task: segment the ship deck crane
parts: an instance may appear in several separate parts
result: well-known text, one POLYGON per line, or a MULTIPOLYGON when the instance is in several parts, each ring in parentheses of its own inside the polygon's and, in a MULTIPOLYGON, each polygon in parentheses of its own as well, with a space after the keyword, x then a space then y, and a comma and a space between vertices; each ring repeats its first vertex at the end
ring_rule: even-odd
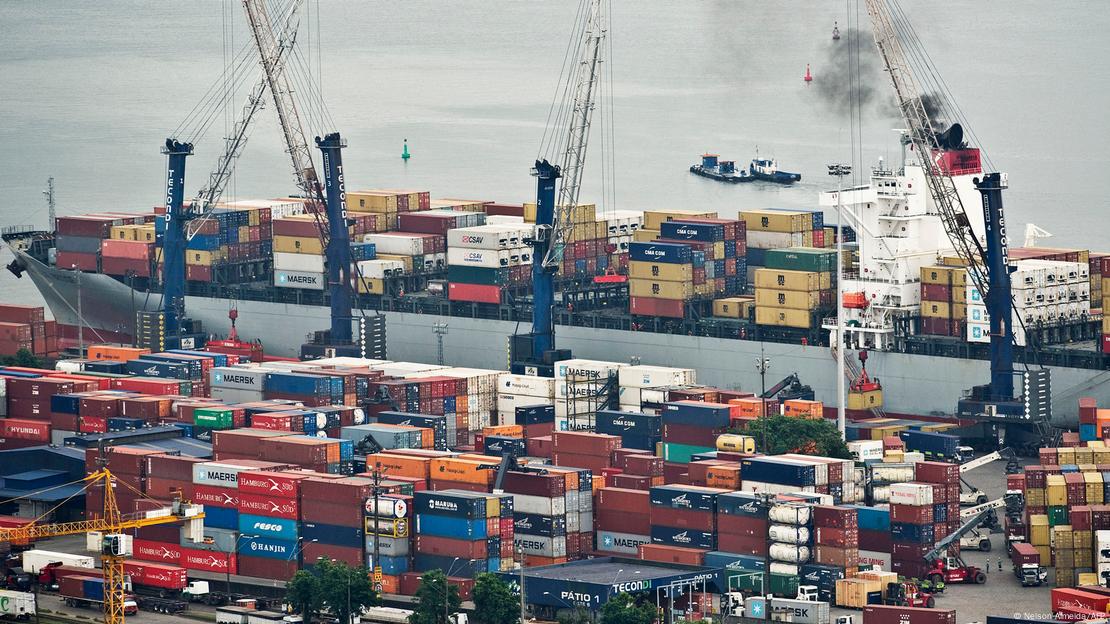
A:
POLYGON ((113 483, 115 478, 107 468, 102 468, 81 479, 86 484, 82 492, 89 487, 100 485, 104 488, 103 516, 89 520, 57 523, 32 523, 22 527, 10 528, 0 528, 0 541, 34 540, 44 538, 98 532, 103 534, 101 549, 102 569, 104 581, 104 624, 124 624, 125 583, 123 561, 131 552, 131 538, 122 532, 131 529, 181 522, 187 522, 190 535, 201 536, 204 515, 202 506, 186 504, 176 500, 170 508, 138 515, 121 513, 116 502, 113 483))
POLYGON ((602 42, 606 34, 603 22, 602 0, 590 0, 586 10, 582 35, 574 38, 581 43, 567 78, 566 90, 561 84, 559 92, 573 93, 568 112, 565 144, 557 165, 546 159, 537 159, 531 172, 537 181, 536 219, 534 232, 529 240, 533 250, 532 284, 533 296, 532 324, 530 334, 513 336, 510 358, 513 372, 554 376, 554 361, 569 358, 569 351, 556 351, 553 312, 555 301, 555 275, 561 266, 566 245, 571 241, 574 228, 575 209, 578 201, 599 79, 602 42), (556 186, 559 180, 558 197, 556 201, 556 186))
POLYGON ((1007 424, 1033 425, 1044 435, 1050 408, 1047 370, 1025 371, 1023 380, 1024 396, 1015 395, 1013 350, 1014 334, 1006 229, 1001 192, 1009 184, 1005 173, 981 173, 978 150, 966 148, 961 124, 955 123, 942 132, 926 108, 918 77, 898 35, 896 24, 903 16, 894 17, 889 0, 865 0, 876 44, 892 83, 897 104, 906 126, 907 139, 918 155, 931 199, 954 249, 967 268, 970 281, 983 295, 990 321, 991 383, 972 388, 967 397, 958 400, 958 416, 998 424, 1004 437, 1007 424), (973 182, 980 194, 985 223, 985 248, 973 228, 952 176, 964 174, 981 174, 973 182))

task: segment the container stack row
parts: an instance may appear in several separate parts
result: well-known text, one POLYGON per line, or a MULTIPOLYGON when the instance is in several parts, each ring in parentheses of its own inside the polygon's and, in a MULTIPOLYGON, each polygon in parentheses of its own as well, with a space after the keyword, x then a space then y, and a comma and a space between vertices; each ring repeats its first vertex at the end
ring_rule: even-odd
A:
POLYGON ((44 309, 40 306, 28 306, 13 304, 0 304, 0 356, 15 356, 19 351, 24 350, 37 357, 56 358, 58 350, 56 321, 45 319, 44 309))
POLYGON ((754 271, 755 297, 755 319, 757 324, 808 329, 820 327, 822 319, 836 308, 836 251, 805 247, 785 249, 768 249, 764 255, 764 266, 754 271))

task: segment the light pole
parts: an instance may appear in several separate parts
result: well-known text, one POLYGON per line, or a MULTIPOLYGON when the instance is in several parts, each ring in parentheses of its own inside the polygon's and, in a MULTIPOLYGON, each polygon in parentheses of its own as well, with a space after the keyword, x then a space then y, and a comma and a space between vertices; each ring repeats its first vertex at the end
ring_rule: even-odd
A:
POLYGON ((837 294, 837 375, 838 409, 837 424, 841 437, 845 438, 846 420, 845 359, 845 347, 843 293, 843 228, 844 214, 842 208, 842 181, 844 176, 851 174, 851 167, 846 164, 830 164, 828 168, 829 175, 835 176, 838 182, 837 193, 836 260, 837 294))
POLYGON ((760 345, 761 349, 760 356, 756 361, 756 369, 759 373, 761 378, 760 410, 759 417, 763 425, 761 428, 761 451, 767 453, 766 434, 767 399, 764 395, 766 394, 766 374, 771 365, 771 360, 765 356, 764 345, 761 341, 760 345))
MULTIPOLYGON (((225 582, 226 586, 225 588, 228 599, 230 600, 231 591, 230 590, 230 552, 225 554, 225 582)), ((242 539, 253 539, 259 537, 256 535, 248 535, 240 534, 236 539, 232 550, 237 553, 239 544, 242 539)))
POLYGON ((521 624, 524 624, 526 620, 526 604, 525 581, 525 559, 522 547, 518 546, 515 548, 519 558, 519 566, 520 576, 519 580, 520 594, 520 612, 521 624))
POLYGON ((84 348, 83 331, 82 295, 81 290, 81 271, 75 263, 72 267, 75 273, 76 286, 77 292, 77 305, 78 327, 78 339, 79 347, 78 356, 83 358, 85 352, 84 348))

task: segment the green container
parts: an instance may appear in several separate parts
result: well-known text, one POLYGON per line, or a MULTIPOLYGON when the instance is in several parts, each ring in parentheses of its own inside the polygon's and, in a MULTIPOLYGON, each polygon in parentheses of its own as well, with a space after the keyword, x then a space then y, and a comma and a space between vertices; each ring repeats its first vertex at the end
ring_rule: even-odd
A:
POLYGON ((665 442, 663 444, 663 456, 665 461, 681 463, 689 463, 693 455, 701 453, 710 452, 716 449, 708 447, 665 442))
POLYGON ((765 267, 770 269, 815 272, 834 272, 836 268, 836 254, 835 250, 801 247, 796 248, 776 249, 767 250, 765 254, 765 267))
POLYGON ((729 568, 724 569, 728 591, 738 591, 754 593, 762 592, 764 583, 763 580, 763 573, 729 568))
POLYGON ((1050 527, 1054 527, 1058 525, 1065 525, 1069 524, 1068 508, 1065 506, 1049 506, 1047 509, 1047 513, 1050 527))
POLYGON ((232 411, 228 409, 208 408, 199 408, 194 411, 194 424, 198 426, 210 429, 227 429, 233 427, 233 418, 232 411))
POLYGON ((797 596, 798 588, 800 584, 799 577, 796 575, 770 573, 768 585, 769 593, 776 596, 786 598, 793 598, 797 596))
POLYGON ((448 271, 447 278, 449 282, 455 282, 473 284, 503 286, 508 284, 509 272, 507 269, 499 269, 465 266, 448 265, 448 271))

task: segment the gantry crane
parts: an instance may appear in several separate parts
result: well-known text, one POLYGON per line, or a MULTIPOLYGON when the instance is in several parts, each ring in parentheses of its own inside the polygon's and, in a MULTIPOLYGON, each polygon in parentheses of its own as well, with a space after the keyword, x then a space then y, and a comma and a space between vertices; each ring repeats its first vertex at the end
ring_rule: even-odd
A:
POLYGON ((122 533, 127 530, 151 526, 181 522, 188 522, 190 534, 199 536, 203 529, 203 507, 175 501, 168 510, 159 510, 138 515, 121 513, 115 499, 112 473, 106 468, 102 468, 82 478, 85 485, 82 491, 99 484, 104 488, 103 516, 89 520, 58 523, 32 523, 22 527, 10 528, 0 528, 0 541, 33 540, 51 537, 98 532, 103 535, 101 546, 102 571, 104 580, 104 624, 124 624, 125 585, 123 561, 131 552, 131 537, 122 533))
POLYGON ((1014 333, 1006 229, 1001 192, 1009 184, 1005 173, 982 173, 977 151, 966 147, 961 124, 955 123, 947 129, 937 128, 926 107, 918 80, 898 34, 889 0, 865 0, 877 47, 894 89, 897 105, 906 124, 906 138, 917 152, 931 199, 954 249, 967 268, 969 279, 983 296, 990 319, 990 345, 991 379, 989 384, 973 387, 968 396, 959 401, 957 411, 959 416, 997 424, 1002 438, 1009 424, 1034 425, 1043 437, 1050 414, 1048 369, 1023 372, 1023 395, 1015 395, 1013 351, 1014 333), (972 181, 980 194, 985 225, 985 247, 974 230, 953 179, 953 175, 980 174, 972 181))
MULTIPOLYGON (((571 239, 595 104, 595 93, 598 87, 602 45, 606 32, 603 20, 602 0, 591 0, 585 15, 583 32, 573 37, 580 45, 567 79, 569 84, 560 86, 559 92, 573 93, 570 103, 565 145, 560 156, 560 164, 553 164, 546 159, 536 160, 531 174, 537 178, 537 191, 535 229, 530 241, 533 249, 532 285, 533 303, 531 333, 525 336, 514 336, 511 358, 513 372, 520 373, 532 370, 545 376, 552 376, 555 344, 553 311, 554 303, 554 278, 562 263, 565 247, 571 239), (556 183, 561 181, 556 201, 556 183)), ((559 359, 570 357, 567 351, 559 359)))

